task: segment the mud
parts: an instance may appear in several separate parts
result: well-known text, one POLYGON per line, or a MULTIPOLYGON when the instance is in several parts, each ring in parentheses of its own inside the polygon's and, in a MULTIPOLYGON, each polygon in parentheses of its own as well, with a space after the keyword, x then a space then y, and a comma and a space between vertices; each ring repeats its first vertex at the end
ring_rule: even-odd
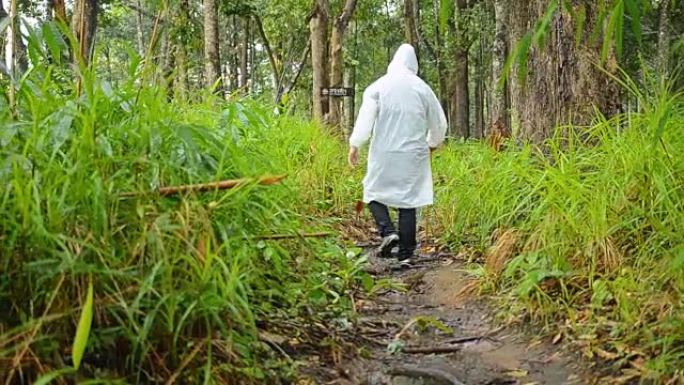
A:
POLYGON ((394 269, 391 260, 370 259, 372 272, 379 278, 391 277, 407 286, 407 291, 388 290, 372 298, 356 301, 359 318, 358 336, 363 343, 356 358, 344 361, 337 370, 337 379, 329 379, 326 383, 382 385, 497 384, 587 384, 587 375, 569 354, 533 335, 497 327, 492 317, 492 309, 487 307, 486 300, 469 295, 472 284, 462 269, 462 261, 450 254, 434 254, 416 259, 412 268, 394 269))

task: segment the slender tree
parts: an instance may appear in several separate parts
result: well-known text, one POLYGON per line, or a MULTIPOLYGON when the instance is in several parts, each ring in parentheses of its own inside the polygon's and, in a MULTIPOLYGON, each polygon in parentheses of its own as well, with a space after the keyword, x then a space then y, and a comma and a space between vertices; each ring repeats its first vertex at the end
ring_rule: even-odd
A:
MULTIPOLYGON (((339 87, 343 86, 344 78, 344 63, 343 48, 344 36, 351 18, 352 18, 356 8, 357 0, 346 0, 344 7, 341 13, 335 20, 333 27, 331 42, 331 75, 330 84, 334 87, 339 87)), ((333 97, 329 101, 329 116, 328 123, 335 126, 340 125, 343 112, 343 103, 342 99, 333 97)))
POLYGON ((218 13, 216 0, 203 0, 204 36, 204 49, 205 69, 204 78, 206 87, 212 87, 217 84, 216 89, 219 93, 222 88, 221 83, 221 75, 218 26, 218 13))
POLYGON ((491 88, 492 92, 491 101, 491 121, 489 126, 489 130, 496 128, 505 131, 509 131, 510 123, 508 115, 508 110, 510 105, 509 96, 509 84, 503 77, 505 61, 508 53, 507 31, 506 29, 507 21, 506 0, 494 0, 495 31, 494 35, 492 55, 492 81, 491 88))
POLYGON ((90 63, 93 53, 95 36, 97 28, 97 20, 99 8, 99 4, 98 0, 77 0, 74 4, 74 11, 71 25, 73 34, 77 39, 79 43, 79 49, 77 53, 78 57, 86 64, 90 63))
POLYGON ((314 9, 309 24, 311 36, 311 50, 312 72, 313 81, 312 94, 313 105, 312 110, 314 119, 320 122, 323 122, 328 111, 328 97, 322 95, 322 89, 328 87, 328 62, 327 58, 328 42, 328 32, 330 8, 328 0, 316 0, 314 9))
POLYGON ((468 5, 466 0, 456 0, 455 4, 457 12, 456 32, 457 40, 454 52, 453 82, 451 92, 451 99, 449 115, 450 119, 450 135, 458 137, 468 138, 470 133, 469 122, 469 91, 468 83, 469 79, 468 72, 468 43, 467 30, 465 13, 467 10, 468 5))
POLYGON ((244 16, 240 18, 241 22, 241 37, 239 45, 239 81, 238 85, 244 94, 249 92, 248 84, 249 80, 249 64, 250 28, 249 16, 244 16))
POLYGON ((405 37, 406 41, 414 47, 417 57, 419 57, 420 46, 419 29, 420 20, 419 16, 420 6, 418 0, 404 0, 404 21, 405 37))
POLYGON ((658 6, 659 21, 658 26, 657 61, 659 73, 666 77, 669 70, 669 59, 670 49, 671 33, 670 10, 670 4, 672 0, 660 0, 658 6))

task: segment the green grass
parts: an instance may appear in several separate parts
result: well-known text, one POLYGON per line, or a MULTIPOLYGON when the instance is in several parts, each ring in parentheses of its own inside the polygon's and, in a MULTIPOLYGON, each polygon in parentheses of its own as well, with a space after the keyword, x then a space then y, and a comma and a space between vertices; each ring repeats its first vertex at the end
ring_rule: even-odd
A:
POLYGON ((480 276, 483 290, 500 294, 501 314, 543 324, 548 333, 561 333, 576 342, 587 356, 604 358, 628 375, 661 380, 683 375, 684 357, 684 229, 684 155, 684 99, 682 93, 674 94, 661 84, 654 84, 653 95, 641 94, 636 86, 624 82, 639 100, 640 111, 609 119, 598 119, 593 127, 582 129, 560 129, 557 135, 542 146, 511 144, 499 154, 481 143, 454 144, 438 155, 434 163, 439 181, 437 214, 444 238, 454 246, 471 245, 487 259, 498 245, 490 237, 513 228, 517 240, 515 248, 509 252, 501 273, 480 263, 474 264, 473 273, 480 276), (631 362, 638 366, 644 360, 644 369, 629 368, 631 362))
POLYGON ((79 96, 75 82, 57 67, 45 66, 26 76, 18 85, 18 117, 11 120, 8 104, 0 104, 0 219, 0 379, 30 383, 42 375, 63 375, 82 380, 89 378, 134 383, 173 378, 190 383, 264 383, 292 377, 298 363, 259 341, 258 332, 286 319, 304 325, 352 317, 350 293, 369 279, 359 272, 362 261, 350 259, 336 239, 265 241, 258 236, 325 229, 330 223, 316 218, 320 212, 345 205, 342 197, 357 186, 342 181, 352 177, 340 152, 340 143, 315 125, 290 117, 276 117, 258 103, 247 101, 229 103, 206 95, 203 103, 185 104, 167 101, 166 89, 146 83, 143 66, 131 66, 129 80, 115 87, 84 70, 79 96), (153 192, 158 187, 264 175, 289 174, 282 184, 270 186, 247 185, 236 189, 162 198, 153 192), (81 315, 92 311, 92 330, 80 325, 75 347, 88 340, 79 374, 67 373, 73 353, 78 364, 80 354, 70 351, 81 315), (85 296, 92 281, 94 298, 90 306, 85 296), (144 192, 137 196, 123 196, 124 192, 144 192))

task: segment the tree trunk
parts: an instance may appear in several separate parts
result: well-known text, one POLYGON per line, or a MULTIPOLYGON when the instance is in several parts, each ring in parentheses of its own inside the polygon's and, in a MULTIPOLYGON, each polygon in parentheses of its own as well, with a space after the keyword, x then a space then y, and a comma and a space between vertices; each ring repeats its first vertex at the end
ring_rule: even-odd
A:
POLYGON ((454 68, 453 73, 453 81, 451 93, 450 114, 450 135, 464 138, 468 138, 470 133, 469 124, 469 102, 468 79, 468 47, 465 14, 467 7, 467 0, 456 0, 457 18, 456 29, 457 43, 456 41, 454 68))
POLYGON ((311 36, 311 54, 313 77, 312 97, 313 101, 312 111, 314 120, 320 122, 324 122, 328 109, 328 97, 322 95, 321 89, 328 87, 327 53, 328 45, 328 40, 327 35, 329 20, 329 4, 328 0, 317 0, 313 15, 309 23, 311 36))
MULTIPOLYGON (((344 80, 344 68, 343 45, 345 32, 356 8, 357 0, 346 0, 343 11, 335 21, 332 33, 331 46, 331 78, 330 85, 333 87, 339 87, 343 86, 344 80)), ((328 123, 334 126, 340 125, 343 112, 343 100, 338 97, 331 97, 329 100, 329 116, 328 123)))
MULTIPOLYGON (((600 47, 585 42, 575 43, 574 34, 575 22, 565 10, 559 10, 553 18, 544 47, 536 47, 530 50, 526 83, 513 76, 511 86, 511 101, 514 118, 512 126, 519 127, 518 136, 535 141, 541 141, 553 135, 555 127, 560 124, 589 125, 593 119, 595 106, 605 116, 612 116, 619 109, 619 92, 614 82, 593 64, 600 61, 600 47)), ((549 3, 544 0, 514 0, 511 5, 511 43, 517 42, 528 31, 531 24, 540 19, 547 9, 549 3)), ((584 36, 591 36, 593 28, 603 28, 596 20, 598 4, 591 0, 573 1, 575 7, 583 6, 586 10, 587 19, 584 25, 584 36)), ((609 57, 607 63, 615 62, 614 57, 609 57)))
POLYGON ((238 20, 236 15, 232 15, 231 17, 229 37, 229 46, 228 69, 228 74, 229 90, 231 93, 239 87, 238 80, 239 80, 238 75, 238 43, 239 29, 238 20))
POLYGON ((20 25, 21 25, 19 15, 18 17, 19 9, 18 11, 19 4, 12 1, 10 3, 10 21, 12 26, 10 30, 11 32, 12 38, 11 42, 12 46, 10 49, 12 53, 12 60, 10 60, 11 69, 16 77, 28 70, 28 61, 26 47, 23 41, 20 25))
POLYGON ((64 23, 68 26, 68 21, 66 13, 65 0, 50 0, 48 4, 48 13, 52 19, 60 21, 64 23))
POLYGON ((484 38, 480 36, 480 41, 477 48, 476 59, 475 74, 476 78, 475 83, 475 122, 474 129, 472 133, 472 137, 479 139, 483 137, 484 127, 484 111, 485 107, 484 105, 485 101, 484 92, 484 72, 483 51, 484 38))
MULTIPOLYGON (((0 48, 1 46, 0 57, 2 58, 2 62, 0 64, 4 64, 9 62, 9 57, 7 57, 6 46, 6 36, 7 36, 4 32, 0 32, 0 48)), ((4 20, 5 18, 9 16, 4 8, 3 1, 0 0, 0 20, 4 20)), ((0 75, 2 75, 2 72, 0 72, 0 75)))
POLYGON ((205 86, 209 88, 217 84, 216 92, 221 92, 222 88, 221 82, 220 59, 218 25, 218 14, 216 0, 203 0, 204 34, 205 86))
POLYGON ((494 4, 495 14, 495 31, 492 54, 492 82, 491 87, 492 93, 491 114, 491 121, 485 134, 489 135, 491 131, 495 129, 505 132, 510 132, 510 121, 508 113, 510 102, 509 82, 503 80, 503 73, 506 60, 508 53, 507 34, 507 30, 506 26, 508 25, 506 9, 507 0, 495 0, 494 4))
POLYGON ((181 0, 176 18, 176 33, 180 36, 176 36, 174 40, 175 48, 176 80, 174 83, 175 93, 176 97, 184 101, 188 99, 189 86, 188 69, 187 49, 185 43, 185 35, 187 32, 186 28, 190 21, 189 6, 188 0, 181 0))
MULTIPOLYGON (((449 105, 448 100, 448 71, 446 71, 443 56, 444 43, 442 38, 443 34, 441 30, 439 22, 435 22, 434 25, 435 32, 436 46, 434 49, 435 53, 435 58, 437 69, 438 82, 439 88, 438 93, 443 109, 448 110, 449 105)), ((435 20, 439 20, 440 16, 440 0, 433 0, 433 11, 435 20)))
POLYGON ((140 0, 136 0, 136 33, 138 49, 138 52, 141 57, 145 55, 144 38, 144 33, 143 16, 142 5, 140 0))
POLYGON ((404 0, 404 17, 405 37, 406 41, 414 47, 418 59, 419 57, 419 41, 418 26, 420 22, 419 19, 419 4, 418 0, 404 0))
POLYGON ((74 11, 71 25, 73 34, 77 39, 79 43, 79 49, 76 55, 84 64, 88 65, 92 58, 94 51, 94 43, 97 26, 97 19, 99 8, 99 4, 98 0, 77 0, 74 4, 74 11))
POLYGON ((250 40, 249 31, 249 19, 245 17, 242 20, 241 40, 239 46, 239 87, 242 93, 247 94, 249 91, 248 87, 249 75, 249 44, 250 40))
MULTIPOLYGON (((355 122, 356 100, 356 92, 353 97, 346 98, 345 109, 345 137, 349 137, 352 131, 355 122)), ((351 65, 346 68, 345 73, 345 86, 354 90, 356 89, 356 65, 351 65)), ((352 29, 354 38, 353 49, 353 58, 358 59, 358 24, 355 20, 352 25, 352 29)))
POLYGON ((671 32, 669 4, 672 0, 660 0, 660 3, 658 7, 659 16, 658 33, 658 43, 657 47, 658 55, 657 61, 658 71, 662 76, 666 77, 669 72, 669 56, 670 50, 671 32))

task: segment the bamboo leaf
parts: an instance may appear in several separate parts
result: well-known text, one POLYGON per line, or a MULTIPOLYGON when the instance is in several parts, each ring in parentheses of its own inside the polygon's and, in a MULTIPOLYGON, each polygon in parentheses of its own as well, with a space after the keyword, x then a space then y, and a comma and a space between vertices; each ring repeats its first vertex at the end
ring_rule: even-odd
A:
POLYGON ((558 4, 556 0, 553 0, 549 5, 542 19, 537 22, 534 34, 532 41, 534 45, 538 46, 542 46, 548 33, 550 24, 555 13, 558 8, 558 4))
POLYGON ((655 139, 656 141, 661 139, 665 130, 667 123, 667 122, 670 118, 672 107, 671 105, 668 105, 659 118, 655 133, 655 139))
POLYGON ((34 382, 33 385, 46 385, 58 378, 66 374, 72 373, 75 371, 74 368, 65 368, 49 372, 43 375, 34 382))
POLYGON ((93 290, 92 277, 89 282, 88 289, 85 302, 82 308, 81 314, 72 347, 72 359, 74 364, 74 368, 78 370, 87 345, 91 327, 93 315, 93 290))

